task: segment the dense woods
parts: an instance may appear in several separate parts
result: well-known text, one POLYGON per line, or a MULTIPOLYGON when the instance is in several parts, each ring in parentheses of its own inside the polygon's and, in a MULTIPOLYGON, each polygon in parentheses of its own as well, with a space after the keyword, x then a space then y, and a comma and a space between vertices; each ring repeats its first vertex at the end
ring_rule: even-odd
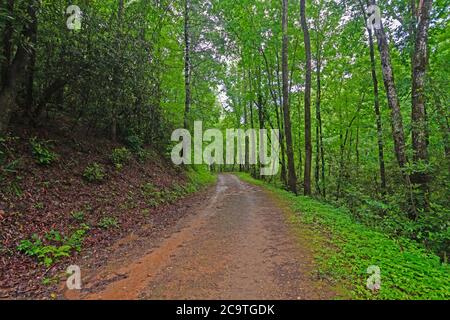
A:
MULTIPOLYGON (((82 129, 86 136, 96 136, 115 141, 148 146, 166 155, 173 145, 169 138, 175 128, 192 129, 194 121, 203 121, 203 128, 279 129, 280 155, 280 173, 274 177, 259 177, 258 165, 212 166, 213 170, 245 171, 298 194, 302 194, 349 209, 355 220, 395 237, 408 237, 447 261, 450 245, 450 124, 450 51, 449 2, 444 0, 341 0, 281 0, 277 1, 229 0, 104 0, 100 1, 26 0, 0 0, 0 132, 7 140, 18 127, 33 130, 52 124, 71 130, 82 129), (375 25, 373 16, 376 12, 371 5, 380 7, 381 25, 375 25), (69 5, 78 5, 82 12, 66 11, 69 5), (68 28, 79 20, 80 28, 68 28)), ((0 154, 1 175, 6 177, 12 160, 0 154)))

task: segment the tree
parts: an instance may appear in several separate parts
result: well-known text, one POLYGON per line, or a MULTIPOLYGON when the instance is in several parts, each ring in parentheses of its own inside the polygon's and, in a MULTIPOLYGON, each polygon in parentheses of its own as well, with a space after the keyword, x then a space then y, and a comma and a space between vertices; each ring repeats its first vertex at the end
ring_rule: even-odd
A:
POLYGON ((311 76, 312 72, 311 59, 311 51, 310 38, 309 31, 306 19, 306 9, 305 0, 300 0, 300 14, 302 30, 303 30, 305 50, 306 62, 305 96, 304 100, 305 116, 305 157, 304 180, 304 195, 311 195, 311 176, 312 154, 311 129, 311 76))
POLYGON ((190 44, 190 0, 184 0, 184 43, 185 47, 184 64, 185 89, 185 99, 184 122, 184 127, 186 130, 189 126, 189 121, 188 121, 190 109, 191 101, 191 66, 190 49, 191 51, 190 44))
MULTIPOLYGON (((391 110, 391 117, 392 133, 394 142, 396 158, 401 169, 403 170, 408 161, 406 154, 405 142, 403 124, 403 120, 400 108, 397 91, 395 84, 389 48, 384 28, 380 21, 380 27, 375 29, 375 34, 377 38, 379 53, 380 51, 382 70, 383 78, 389 106, 391 110)), ((372 4, 376 5, 375 0, 372 0, 372 4)))
MULTIPOLYGON (((425 85, 426 77, 426 73, 428 62, 428 32, 430 17, 430 13, 432 5, 432 0, 421 0, 418 9, 418 15, 419 19, 417 28, 415 34, 415 43, 412 64, 412 135, 413 157, 416 167, 420 162, 423 166, 428 164, 428 143, 427 120, 425 103, 426 99, 425 85)), ((429 178, 427 169, 414 172, 411 176, 412 183, 419 184, 422 192, 422 199, 418 199, 420 207, 428 207, 426 196, 428 189, 427 185, 429 178)))
MULTIPOLYGON (((26 12, 28 19, 23 28, 22 34, 23 38, 19 44, 14 57, 6 68, 4 79, 3 87, 0 91, 0 133, 4 133, 9 125, 11 114, 17 110, 17 105, 16 100, 21 84, 24 80, 25 72, 25 68, 28 62, 29 57, 28 42, 35 37, 37 20, 37 16, 36 13, 40 5, 40 1, 34 0, 28 4, 26 12)), ((11 41, 11 39, 4 44, 8 47, 11 41)), ((9 48, 6 53, 7 54, 11 53, 9 48)))
POLYGON ((379 95, 378 80, 376 72, 375 50, 374 49, 372 29, 368 26, 368 22, 367 18, 363 4, 361 0, 359 0, 360 7, 363 14, 365 24, 368 35, 371 67, 371 73, 373 85, 374 105, 374 109, 376 118, 377 134, 379 167, 379 171, 381 183, 381 192, 384 194, 386 191, 386 175, 384 153, 384 149, 383 132, 381 114, 380 110, 379 95))

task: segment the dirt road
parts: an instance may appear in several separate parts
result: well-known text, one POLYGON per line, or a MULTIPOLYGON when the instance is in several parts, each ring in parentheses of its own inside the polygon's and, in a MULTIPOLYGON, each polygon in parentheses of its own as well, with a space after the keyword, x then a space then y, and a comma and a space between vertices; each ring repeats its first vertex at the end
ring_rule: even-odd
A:
POLYGON ((95 271, 85 282, 86 289, 80 292, 66 291, 66 298, 73 299, 324 299, 333 297, 333 292, 326 287, 312 280, 313 269, 311 253, 299 240, 288 221, 289 212, 265 191, 242 181, 233 175, 219 175, 219 181, 212 195, 203 202, 191 208, 191 213, 178 221, 176 228, 168 230, 164 240, 155 247, 139 257, 129 258, 119 264, 112 263, 102 270, 95 271))

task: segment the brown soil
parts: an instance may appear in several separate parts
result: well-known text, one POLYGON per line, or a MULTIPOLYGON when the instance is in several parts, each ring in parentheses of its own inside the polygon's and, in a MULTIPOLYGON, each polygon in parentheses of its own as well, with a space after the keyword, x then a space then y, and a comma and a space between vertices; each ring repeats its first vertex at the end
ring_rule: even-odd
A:
POLYGON ((101 268, 82 269, 83 275, 83 291, 66 291, 64 297, 69 299, 327 299, 334 297, 335 293, 325 284, 313 280, 311 273, 313 269, 311 252, 298 238, 288 221, 289 213, 266 192, 257 187, 243 182, 233 175, 220 175, 218 184, 208 195, 192 199, 192 203, 180 210, 185 212, 177 222, 148 238, 132 235, 118 243, 116 248, 127 246, 126 254, 116 252, 110 256, 109 263, 101 268), (142 240, 136 245, 136 239, 142 240))
MULTIPOLYGON (((1 144, 0 148, 6 155, 5 164, 17 160, 19 164, 15 172, 6 174, 0 170, 0 299, 49 299, 57 292, 58 285, 57 280, 69 265, 76 263, 91 268, 97 268, 105 263, 114 249, 111 245, 122 246, 118 240, 133 234, 137 242, 144 236, 168 225, 177 220, 186 211, 177 205, 167 203, 151 208, 142 192, 142 185, 150 183, 160 190, 169 190, 174 184, 183 185, 187 182, 183 170, 170 165, 168 161, 155 152, 144 162, 133 159, 120 170, 116 169, 109 159, 114 148, 123 146, 91 135, 82 130, 72 130, 63 126, 59 121, 57 126, 30 131, 25 128, 15 128, 11 138, 1 144), (83 222, 91 227, 83 244, 81 253, 73 252, 72 257, 62 259, 50 268, 38 263, 37 259, 18 252, 17 247, 21 240, 30 239, 33 233, 43 238, 46 233, 54 229, 67 237, 80 227, 83 222), (29 139, 35 136, 40 140, 51 140, 51 149, 58 154, 58 160, 49 166, 38 165, 32 155, 29 139), (95 162, 103 166, 107 174, 104 183, 88 183, 82 178, 86 166, 95 162), (98 222, 105 217, 115 218, 119 226, 106 229, 100 227, 98 222), (71 212, 84 211, 85 219, 78 221, 72 217, 71 212), (43 279, 49 279, 57 284, 43 285, 43 279), (140 228, 144 224, 147 229, 140 228)), ((190 205, 188 198, 185 205, 190 205)))

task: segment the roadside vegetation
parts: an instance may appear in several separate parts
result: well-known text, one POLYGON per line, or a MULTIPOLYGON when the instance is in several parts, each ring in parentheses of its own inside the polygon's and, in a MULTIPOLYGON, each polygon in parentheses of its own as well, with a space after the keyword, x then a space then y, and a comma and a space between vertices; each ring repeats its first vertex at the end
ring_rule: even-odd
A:
POLYGON ((310 241, 310 248, 314 253, 317 266, 317 277, 324 279, 335 285, 338 290, 344 289, 342 293, 344 297, 359 299, 450 299, 450 265, 441 262, 439 257, 414 241, 403 237, 392 237, 381 231, 365 225, 357 221, 350 211, 330 205, 309 197, 297 196, 276 186, 252 178, 247 174, 239 174, 243 180, 267 189, 280 200, 288 205, 291 210, 290 221, 297 232, 305 233, 310 241), (381 273, 381 285, 379 290, 372 291, 367 288, 367 280, 371 274, 366 271, 371 266, 379 266, 381 273))
POLYGON ((156 216, 162 214, 176 202, 214 183, 216 178, 203 165, 175 169, 161 153, 141 144, 136 148, 127 143, 123 144, 100 141, 95 137, 81 142, 74 142, 60 137, 59 130, 30 137, 26 134, 10 135, 0 141, 1 160, 0 183, 0 235, 3 241, 0 247, 1 262, 0 271, 2 275, 0 297, 14 297, 35 296, 55 288, 64 276, 65 268, 75 262, 80 263, 85 257, 106 249, 117 240, 134 230, 138 230, 156 216), (22 283, 19 288, 13 283, 22 283))

